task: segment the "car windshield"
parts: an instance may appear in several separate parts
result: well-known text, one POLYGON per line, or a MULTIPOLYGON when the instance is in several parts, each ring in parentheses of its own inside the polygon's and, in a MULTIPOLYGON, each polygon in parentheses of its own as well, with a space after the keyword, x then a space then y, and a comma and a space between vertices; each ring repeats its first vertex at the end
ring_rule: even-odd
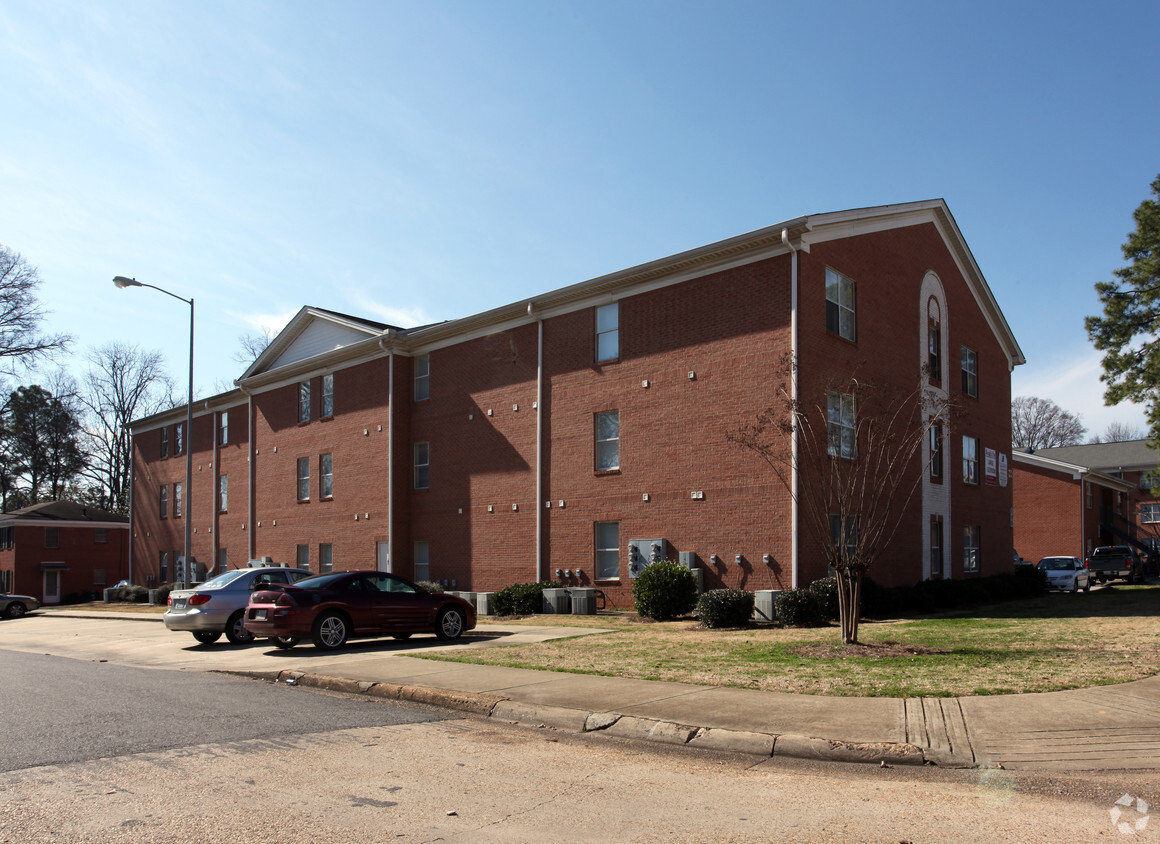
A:
POLYGON ((1074 562, 1069 558, 1046 558, 1038 563, 1039 568, 1046 571, 1053 571, 1070 570, 1074 568, 1074 562))
POLYGON ((243 576, 248 572, 244 569, 239 569, 226 572, 218 575, 206 581, 198 586, 199 589, 215 589, 223 587, 243 576))

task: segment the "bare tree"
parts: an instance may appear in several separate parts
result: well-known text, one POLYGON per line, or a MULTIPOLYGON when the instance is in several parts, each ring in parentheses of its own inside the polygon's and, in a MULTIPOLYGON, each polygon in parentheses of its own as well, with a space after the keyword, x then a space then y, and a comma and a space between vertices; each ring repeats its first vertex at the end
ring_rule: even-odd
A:
POLYGON ((129 426, 132 421, 176 406, 179 402, 174 393, 174 381, 163 369, 164 359, 160 352, 147 352, 130 344, 112 343, 90 350, 87 357, 89 366, 80 386, 79 399, 86 412, 85 427, 89 460, 85 476, 100 507, 123 514, 128 511, 132 446, 129 426))
MULTIPOLYGON (((892 542, 932 460, 941 460, 952 419, 952 405, 944 395, 928 388, 925 374, 907 391, 852 377, 826 384, 810 392, 811 400, 794 400, 784 383, 779 389, 779 403, 762 411, 754 422, 728 434, 728 439, 758 454, 771 468, 776 478, 797 501, 803 530, 824 553, 837 578, 842 642, 857 643, 862 578, 892 542), (934 438, 941 443, 938 449, 924 448, 934 438), (789 446, 794 434, 797 438, 797 452, 789 446), (802 479, 796 487, 792 480, 795 473, 802 479)), ((793 360, 785 364, 792 377, 793 360)))
POLYGON ((67 334, 48 335, 40 329, 46 313, 37 297, 37 291, 42 282, 37 269, 28 263, 19 253, 0 243, 0 358, 7 359, 9 372, 17 361, 27 366, 40 356, 65 349, 72 340, 67 334))
POLYGON ((261 332, 240 335, 238 339, 240 349, 231 356, 232 360, 248 368, 263 353, 277 335, 269 329, 263 328, 261 332))
POLYGON ((1061 408, 1051 400, 1025 396, 1012 400, 1012 447, 1034 450, 1044 448, 1077 445, 1081 443, 1086 430, 1077 416, 1061 408))
POLYGON ((1106 443, 1125 442, 1146 439, 1147 431, 1141 426, 1123 422, 1113 422, 1108 424, 1103 433, 1092 437, 1092 443, 1106 443))

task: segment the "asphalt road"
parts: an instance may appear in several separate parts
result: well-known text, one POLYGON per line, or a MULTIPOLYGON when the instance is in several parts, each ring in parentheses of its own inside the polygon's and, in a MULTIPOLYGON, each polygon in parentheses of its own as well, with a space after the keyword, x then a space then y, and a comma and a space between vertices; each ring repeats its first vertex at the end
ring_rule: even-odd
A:
POLYGON ((223 675, 149 669, 0 650, 0 712, 4 712, 0 772, 210 743, 299 735, 351 728, 413 723, 451 718, 453 713, 427 708, 409 708, 385 702, 327 697, 290 687, 223 675))

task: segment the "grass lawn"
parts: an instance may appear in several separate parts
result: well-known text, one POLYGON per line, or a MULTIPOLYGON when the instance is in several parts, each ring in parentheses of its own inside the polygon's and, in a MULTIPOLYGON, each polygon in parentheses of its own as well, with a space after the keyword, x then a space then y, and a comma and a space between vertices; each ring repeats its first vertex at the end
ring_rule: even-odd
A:
POLYGON ((1118 586, 1078 594, 1050 593, 1034 599, 989 605, 938 617, 861 623, 858 645, 842 646, 837 625, 815 629, 757 627, 741 630, 706 630, 690 619, 663 623, 647 622, 624 616, 533 616, 513 623, 610 627, 612 632, 521 646, 501 646, 464 652, 423 654, 423 658, 775 691, 852 696, 962 696, 1046 691, 1125 682, 1160 673, 1160 586, 1118 586))

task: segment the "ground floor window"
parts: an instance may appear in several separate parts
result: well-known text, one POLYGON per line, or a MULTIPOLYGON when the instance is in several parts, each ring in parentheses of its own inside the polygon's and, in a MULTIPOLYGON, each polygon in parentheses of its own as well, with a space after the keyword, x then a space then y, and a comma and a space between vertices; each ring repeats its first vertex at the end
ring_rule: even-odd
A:
POLYGON ((930 574, 932 578, 943 578, 942 552, 943 540, 943 526, 942 517, 936 515, 931 517, 930 530, 930 574))
POLYGON ((310 567, 309 545, 303 544, 298 544, 296 548, 296 562, 298 568, 308 570, 310 567))
POLYGON ((331 572, 333 565, 332 560, 332 547, 330 543, 319 544, 319 573, 331 572))
POLYGON ((169 561, 169 556, 168 552, 162 551, 160 553, 159 564, 160 582, 164 583, 168 582, 169 561))
POLYGON ((0 571, 0 592, 9 593, 13 592, 13 572, 10 570, 0 571))
POLYGON ((619 522, 596 522, 595 527, 595 573, 597 579, 615 579, 619 577, 620 550, 619 545, 619 522))
POLYGON ((977 525, 967 525, 964 529, 964 551, 963 564, 964 572, 979 572, 981 550, 980 545, 981 528, 977 525))
POLYGON ((413 576, 415 581, 426 581, 430 579, 429 570, 429 541, 415 541, 414 546, 413 571, 413 576))

